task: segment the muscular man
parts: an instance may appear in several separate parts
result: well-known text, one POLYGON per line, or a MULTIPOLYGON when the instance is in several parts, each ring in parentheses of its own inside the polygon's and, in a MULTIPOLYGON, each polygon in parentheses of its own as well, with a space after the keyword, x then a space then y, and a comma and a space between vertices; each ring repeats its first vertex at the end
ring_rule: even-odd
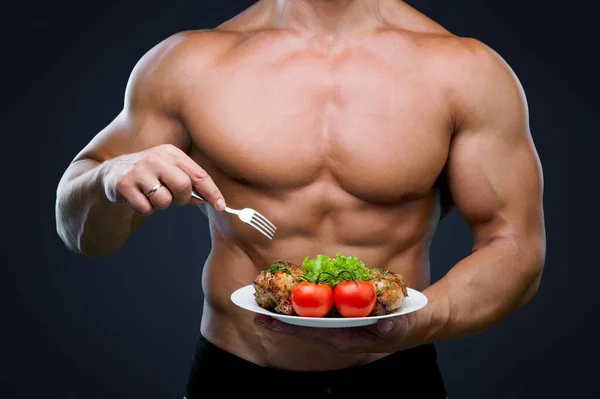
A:
POLYGON ((199 386, 215 384, 215 374, 228 380, 222 391, 287 389, 291 392, 378 392, 378 385, 420 398, 446 397, 434 350, 435 342, 455 339, 488 329, 531 300, 539 286, 545 255, 541 167, 530 133, 525 96, 516 76, 498 54, 477 40, 457 37, 403 2, 395 0, 262 0, 214 29, 180 32, 156 45, 136 65, 127 86, 123 111, 77 155, 59 183, 56 208, 58 233, 70 249, 96 259, 119 249, 150 214, 176 204, 198 204, 190 198, 193 187, 208 200, 202 206, 209 220, 213 248, 204 266, 203 287, 205 302, 197 351, 187 389, 188 399, 199 397, 199 386), (367 263, 405 275, 408 286, 426 293, 429 305, 414 313, 365 328, 333 330, 295 327, 258 317, 231 304, 230 293, 253 280, 259 271, 277 259, 300 263, 305 256, 337 253, 358 256, 367 263), (474 251, 454 266, 440 281, 430 284, 428 252, 436 226, 452 205, 473 229, 474 251), (235 208, 251 207, 260 210, 279 228, 272 242, 223 210, 225 204, 235 208), (239 374, 256 378, 252 386, 233 381, 239 374))

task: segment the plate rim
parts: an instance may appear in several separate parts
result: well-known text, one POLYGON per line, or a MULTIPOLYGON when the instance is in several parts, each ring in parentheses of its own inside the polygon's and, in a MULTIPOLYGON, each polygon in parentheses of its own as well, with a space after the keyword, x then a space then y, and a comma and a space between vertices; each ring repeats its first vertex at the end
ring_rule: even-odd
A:
POLYGON ((239 301, 234 300, 234 297, 247 290, 252 290, 252 295, 255 290, 253 284, 249 284, 234 290, 230 296, 230 300, 237 306, 248 311, 273 317, 282 320, 304 321, 313 324, 333 324, 355 323, 371 321, 375 321, 388 318, 401 316, 407 314, 417 311, 425 307, 429 303, 427 296, 418 290, 408 287, 407 288, 409 296, 413 295, 422 298, 423 303, 418 307, 405 312, 402 311, 402 307, 391 313, 383 315, 350 318, 340 317, 307 317, 291 315, 286 315, 273 312, 263 308, 256 304, 256 308, 250 308, 239 303, 239 301))

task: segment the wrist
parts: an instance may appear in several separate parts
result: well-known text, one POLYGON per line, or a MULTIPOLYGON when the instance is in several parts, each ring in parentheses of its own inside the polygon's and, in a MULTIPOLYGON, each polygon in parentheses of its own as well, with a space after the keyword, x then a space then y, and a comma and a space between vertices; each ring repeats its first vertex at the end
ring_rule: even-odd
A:
POLYGON ((443 339, 445 327, 449 324, 449 304, 446 298, 438 299, 428 295, 428 302, 426 306, 414 312, 406 314, 397 321, 398 329, 396 336, 394 340, 395 350, 409 348, 427 344, 431 344, 443 339))
POLYGON ((119 176, 117 172, 117 166, 113 160, 109 160, 101 163, 96 167, 95 181, 96 185, 110 203, 116 204, 120 202, 117 187, 119 176))
POLYGON ((448 299, 445 297, 440 299, 432 297, 430 297, 427 305, 420 311, 415 312, 415 322, 414 333, 423 344, 435 343, 436 341, 443 340, 445 327, 450 324, 449 322, 450 318, 449 303, 448 299))

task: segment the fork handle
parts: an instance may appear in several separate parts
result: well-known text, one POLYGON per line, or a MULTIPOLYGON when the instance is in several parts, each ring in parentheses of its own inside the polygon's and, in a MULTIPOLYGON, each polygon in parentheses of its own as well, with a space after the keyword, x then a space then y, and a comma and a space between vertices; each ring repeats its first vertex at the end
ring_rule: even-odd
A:
POLYGON ((206 202, 206 201, 196 190, 192 190, 192 197, 201 201, 206 202))

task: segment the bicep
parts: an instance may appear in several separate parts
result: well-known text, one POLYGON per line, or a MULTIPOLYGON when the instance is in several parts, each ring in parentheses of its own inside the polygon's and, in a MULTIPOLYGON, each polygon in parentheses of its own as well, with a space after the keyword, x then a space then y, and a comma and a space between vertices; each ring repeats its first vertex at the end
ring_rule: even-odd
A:
POLYGON ((76 160, 83 159, 88 159, 101 162, 126 154, 140 152, 164 144, 171 144, 187 152, 189 148, 189 140, 183 126, 178 120, 162 115, 160 110, 155 111, 139 112, 123 109, 116 118, 98 133, 92 139, 77 156, 76 160))
POLYGON ((542 172, 535 149, 526 131, 503 132, 490 129, 458 135, 452 145, 448 166, 448 185, 455 207, 471 227, 475 236, 476 247, 497 238, 515 238, 519 236, 539 233, 541 227, 542 197, 542 172))
POLYGON ((506 66, 496 60, 489 67, 490 77, 476 82, 481 88, 470 90, 471 100, 468 104, 463 122, 453 138, 447 166, 448 185, 455 207, 471 227, 474 234, 475 249, 497 239, 509 239, 521 244, 538 246, 544 233, 543 228, 542 199, 543 181, 541 164, 533 142, 529 126, 527 105, 524 93, 517 79, 506 66))

